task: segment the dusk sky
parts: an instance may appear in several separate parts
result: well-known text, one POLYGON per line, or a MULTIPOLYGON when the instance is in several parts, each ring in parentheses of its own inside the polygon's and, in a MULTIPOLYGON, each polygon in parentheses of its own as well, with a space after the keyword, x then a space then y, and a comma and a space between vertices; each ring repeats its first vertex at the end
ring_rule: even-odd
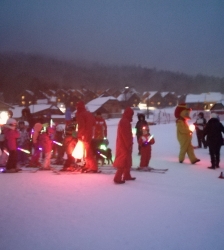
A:
POLYGON ((12 51, 16 52, 35 53, 47 54, 59 58, 75 59, 120 65, 139 65, 160 70, 169 70, 175 72, 181 72, 193 75, 200 74, 224 77, 224 0, 0 0, 0 52, 12 51))

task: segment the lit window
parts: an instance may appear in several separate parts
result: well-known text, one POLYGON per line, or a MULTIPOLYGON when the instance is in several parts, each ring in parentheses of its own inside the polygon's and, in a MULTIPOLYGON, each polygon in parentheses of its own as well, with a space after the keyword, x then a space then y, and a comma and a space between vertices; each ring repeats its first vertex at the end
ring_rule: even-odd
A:
POLYGON ((60 102, 60 98, 58 98, 58 102, 60 102))
POLYGON ((29 104, 31 104, 31 101, 29 101, 29 104))
POLYGON ((22 105, 25 105, 25 101, 22 101, 22 105))
POLYGON ((160 105, 160 102, 157 102, 158 105, 160 105))
POLYGON ((25 98, 25 96, 22 96, 21 99, 24 100, 25 98))

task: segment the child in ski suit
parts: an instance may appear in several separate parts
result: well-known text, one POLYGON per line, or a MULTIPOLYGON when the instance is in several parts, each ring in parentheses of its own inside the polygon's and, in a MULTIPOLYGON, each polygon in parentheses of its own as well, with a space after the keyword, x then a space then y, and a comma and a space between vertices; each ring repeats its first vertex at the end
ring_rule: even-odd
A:
POLYGON ((34 151, 31 158, 29 166, 32 167, 39 167, 41 166, 41 162, 40 164, 39 160, 41 152, 39 148, 39 142, 38 137, 39 139, 40 131, 42 130, 43 126, 41 123, 36 123, 33 128, 31 136, 32 136, 32 142, 34 150, 34 151))
POLYGON ((41 169, 44 170, 49 170, 51 169, 50 165, 51 153, 52 147, 52 143, 51 136, 53 132, 53 129, 49 127, 47 127, 46 130, 46 132, 42 132, 39 136, 38 141, 39 139, 39 144, 42 149, 42 152, 44 156, 42 167, 41 169))
POLYGON ((63 142, 63 146, 66 154, 67 154, 67 158, 62 169, 59 171, 68 171, 72 169, 75 159, 74 158, 72 155, 72 153, 77 143, 77 138, 72 135, 73 133, 73 128, 68 126, 65 132, 65 137, 63 142))
POLYGON ((20 135, 16 128, 17 124, 16 120, 12 118, 9 118, 6 125, 4 125, 4 130, 3 130, 5 137, 6 145, 9 155, 8 160, 6 164, 6 169, 2 172, 9 173, 13 173, 18 172, 19 169, 17 169, 17 139, 18 139, 20 135))
MULTIPOLYGON (((20 136, 17 141, 18 148, 24 149, 27 150, 29 149, 29 134, 25 126, 25 122, 23 121, 19 121, 19 128, 18 130, 20 134, 20 136)), ((21 166, 23 166, 27 164, 28 162, 28 157, 27 153, 24 152, 20 150, 18 152, 18 161, 21 166)))
POLYGON ((139 138, 138 143, 140 147, 141 152, 140 164, 139 168, 142 169, 149 167, 149 163, 151 158, 151 144, 152 146, 155 142, 155 140, 153 136, 152 137, 149 131, 149 127, 148 126, 144 126, 142 129, 142 131, 143 135, 139 138))

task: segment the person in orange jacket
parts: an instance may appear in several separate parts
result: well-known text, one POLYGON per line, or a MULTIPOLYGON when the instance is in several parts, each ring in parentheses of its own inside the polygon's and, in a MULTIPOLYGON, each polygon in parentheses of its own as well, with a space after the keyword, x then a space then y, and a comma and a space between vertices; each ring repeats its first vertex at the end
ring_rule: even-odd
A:
POLYGON ((114 177, 114 182, 117 184, 122 184, 126 182, 124 181, 131 180, 135 180, 136 178, 131 176, 130 172, 132 164, 132 156, 133 140, 131 123, 134 112, 133 111, 129 106, 128 108, 126 108, 119 122, 117 132, 116 145, 116 149, 115 160, 113 166, 117 168, 117 170, 114 177))

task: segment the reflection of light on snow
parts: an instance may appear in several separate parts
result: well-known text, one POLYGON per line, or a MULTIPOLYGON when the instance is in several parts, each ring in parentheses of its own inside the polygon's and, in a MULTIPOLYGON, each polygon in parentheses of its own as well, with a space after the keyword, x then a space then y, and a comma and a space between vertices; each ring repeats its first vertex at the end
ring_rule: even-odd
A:
POLYGON ((136 128, 132 128, 132 136, 135 137, 136 135, 136 128))
POLYGON ((8 116, 8 112, 4 111, 0 112, 0 124, 6 124, 6 120, 7 121, 9 117, 8 116))

